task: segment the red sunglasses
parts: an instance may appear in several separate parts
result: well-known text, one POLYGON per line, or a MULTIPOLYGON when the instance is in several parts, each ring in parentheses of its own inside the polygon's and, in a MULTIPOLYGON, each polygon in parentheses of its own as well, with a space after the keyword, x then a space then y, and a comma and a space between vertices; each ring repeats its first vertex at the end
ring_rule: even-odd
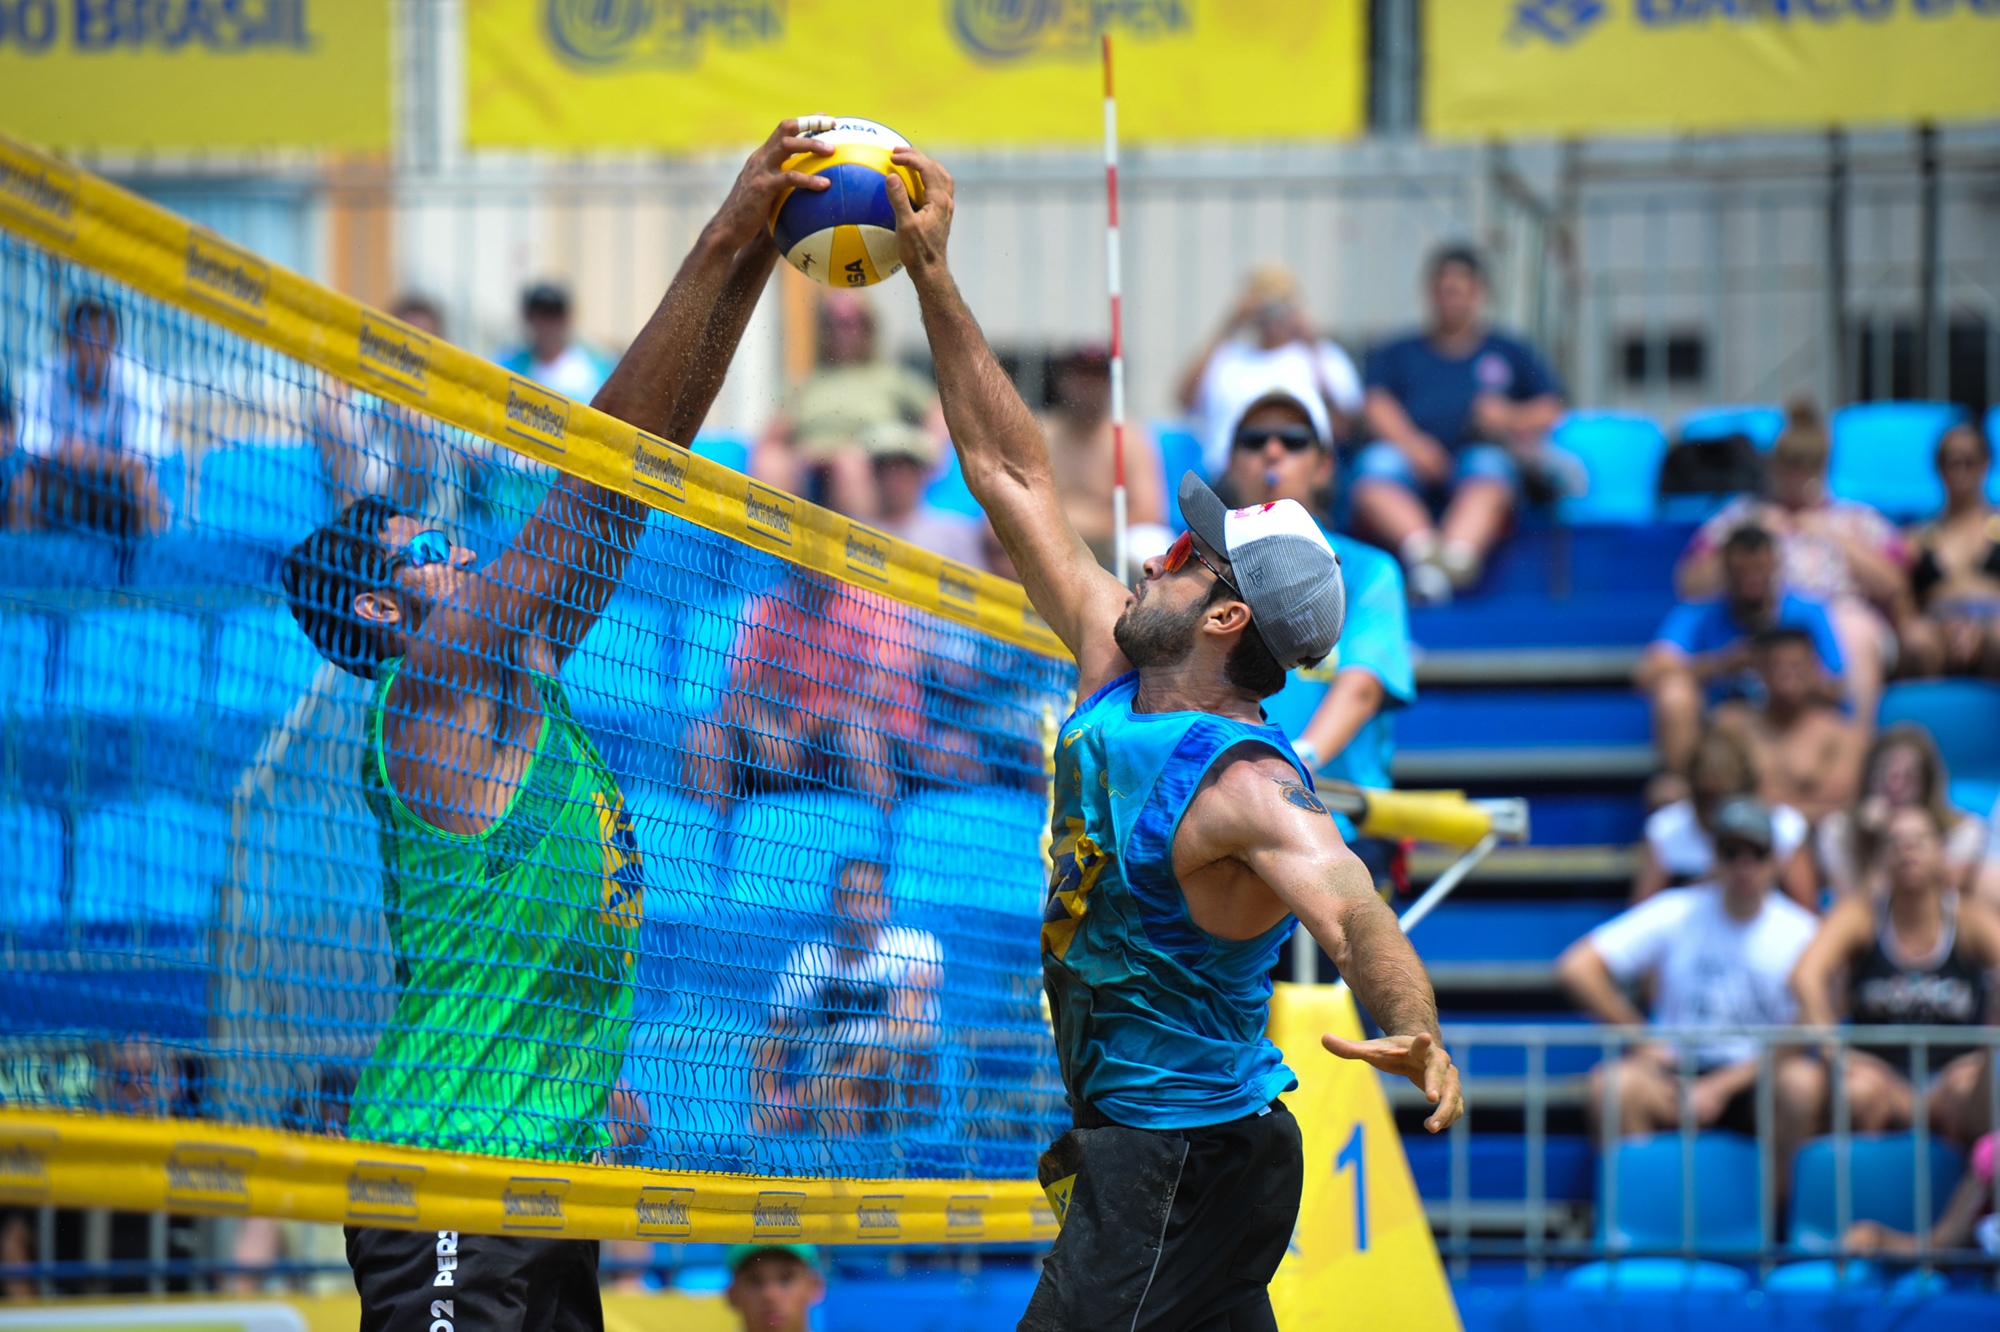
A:
POLYGON ((1162 567, 1164 573, 1173 574, 1180 572, 1191 558, 1195 559, 1223 585, 1240 598, 1241 592, 1234 583, 1201 554, 1196 545, 1191 531, 1183 531, 1163 556, 1162 567))

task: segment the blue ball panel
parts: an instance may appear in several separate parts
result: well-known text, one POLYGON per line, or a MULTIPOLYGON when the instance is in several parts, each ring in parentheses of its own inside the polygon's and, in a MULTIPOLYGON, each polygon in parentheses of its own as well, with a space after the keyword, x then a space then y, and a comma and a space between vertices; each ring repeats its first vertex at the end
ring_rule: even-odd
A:
POLYGON ((886 195, 885 176, 867 165, 852 162, 833 165, 818 173, 832 182, 825 191, 793 190, 780 209, 772 232, 781 252, 788 254, 799 241, 815 233, 842 224, 871 225, 894 230, 895 215, 886 195))

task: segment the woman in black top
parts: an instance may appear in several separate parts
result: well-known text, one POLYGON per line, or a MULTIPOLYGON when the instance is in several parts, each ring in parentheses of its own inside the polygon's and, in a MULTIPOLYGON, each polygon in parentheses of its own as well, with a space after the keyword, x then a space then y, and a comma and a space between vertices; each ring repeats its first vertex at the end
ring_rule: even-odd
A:
MULTIPOLYGON (((1852 1026, 1881 1025, 1979 1026, 1992 1020, 1992 987, 1988 973, 2000 960, 2000 920, 1950 887, 1936 815, 1920 806, 1895 810, 1886 828, 1887 891, 1880 898, 1854 893, 1838 901, 1794 969, 1792 981, 1803 1025, 1832 1025, 1844 1015, 1852 1026)), ((1966 1148, 1987 1126, 1989 1059, 1970 1045, 1930 1045, 1926 1099, 1932 1131, 1966 1148)), ((1862 1044, 1849 1053, 1847 1087, 1855 1131, 1897 1131, 1911 1124, 1918 1093, 1910 1079, 1911 1050, 1862 1044)), ((1781 1072, 1797 1095, 1815 1078, 1824 1104, 1825 1067, 1809 1060, 1793 1060, 1781 1072)))
POLYGON ((1992 460, 1990 443, 1976 426, 1965 424, 1946 431, 1935 448, 1935 465, 1947 495, 1944 511, 1910 533, 1917 552, 1910 570, 1911 590, 1923 615, 1903 625, 1904 646, 1914 675, 2000 675, 2000 511, 1987 501, 1986 483, 1992 460))

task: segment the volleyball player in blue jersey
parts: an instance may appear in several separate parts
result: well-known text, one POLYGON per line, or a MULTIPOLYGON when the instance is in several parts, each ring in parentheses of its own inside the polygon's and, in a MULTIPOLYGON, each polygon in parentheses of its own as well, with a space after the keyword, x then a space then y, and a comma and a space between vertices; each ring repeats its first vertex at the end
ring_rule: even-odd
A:
POLYGON ((1042 1158, 1042 1181, 1063 1209, 1062 1229, 1020 1328, 1276 1332, 1266 1287, 1288 1247, 1300 1201, 1303 1163, 1298 1126, 1276 1097, 1297 1084, 1265 1032, 1271 966, 1297 922, 1311 931, 1387 1036, 1362 1043, 1324 1036, 1326 1050, 1410 1078, 1436 1107, 1425 1125, 1439 1133, 1463 1113, 1458 1075, 1440 1041, 1433 993, 1419 960, 1329 815, 1282 732, 1265 724, 1260 701, 1285 685, 1286 669, 1320 661, 1336 643, 1345 606, 1337 558, 1309 514, 1292 500, 1232 512, 1195 476, 1183 478, 1179 497, 1191 531, 1147 565, 1136 593, 1102 570, 1065 516, 1042 431, 995 359, 949 273, 945 254, 954 201, 950 175, 923 154, 899 148, 896 160, 922 173, 926 202, 915 211, 897 179, 889 181, 902 257, 918 293, 948 425, 965 474, 1041 613, 1078 660, 1080 703, 1058 733, 1053 810, 1054 873, 1042 933, 1042 957, 1058 1052, 1075 1123, 1042 1158))

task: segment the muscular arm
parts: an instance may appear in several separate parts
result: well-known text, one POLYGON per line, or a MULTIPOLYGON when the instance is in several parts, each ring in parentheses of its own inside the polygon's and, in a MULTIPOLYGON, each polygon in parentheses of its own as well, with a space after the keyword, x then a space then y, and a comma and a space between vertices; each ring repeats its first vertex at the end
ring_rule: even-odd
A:
POLYGON ((996 360, 948 270, 946 250, 953 205, 952 181, 942 167, 914 150, 897 149, 894 160, 921 173, 926 195, 923 207, 914 210, 899 178, 890 175, 887 188, 896 214, 900 252, 916 290, 934 360, 945 418, 967 485, 982 506, 1022 578, 1032 603, 1077 659, 1081 694, 1130 668, 1110 633, 1128 595, 1114 577, 1102 570, 1064 512, 1043 431, 996 360))
POLYGON ((1644 1017, 1617 984, 1597 950, 1586 937, 1571 944, 1558 959, 1555 966, 1556 975, 1574 1004, 1601 1022, 1613 1025, 1644 1025, 1644 1017))

